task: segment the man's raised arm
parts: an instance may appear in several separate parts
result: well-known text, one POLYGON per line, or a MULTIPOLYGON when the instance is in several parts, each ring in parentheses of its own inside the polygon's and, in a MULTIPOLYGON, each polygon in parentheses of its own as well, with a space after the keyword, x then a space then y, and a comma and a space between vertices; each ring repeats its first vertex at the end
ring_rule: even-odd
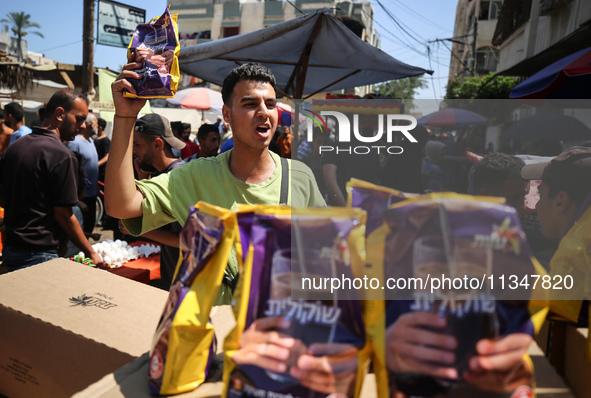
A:
POLYGON ((137 190, 134 178, 132 156, 133 134, 134 127, 138 113, 145 104, 146 100, 131 98, 124 98, 123 93, 124 88, 135 94, 134 88, 127 78, 139 79, 140 75, 132 71, 141 67, 142 59, 135 59, 135 54, 132 54, 129 62, 118 77, 112 84, 112 90, 115 112, 111 145, 105 176, 105 204, 106 212, 113 217, 122 219, 138 217, 142 216, 142 194, 137 190))

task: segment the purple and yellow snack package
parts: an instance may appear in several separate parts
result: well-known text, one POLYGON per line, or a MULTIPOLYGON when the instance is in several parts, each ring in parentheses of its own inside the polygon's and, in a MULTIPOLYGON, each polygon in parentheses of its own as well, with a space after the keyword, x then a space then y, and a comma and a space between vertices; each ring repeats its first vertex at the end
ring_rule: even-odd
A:
POLYGON ((358 209, 332 208, 297 209, 284 206, 257 206, 255 211, 238 214, 240 249, 236 250, 243 265, 235 296, 236 327, 225 340, 224 397, 246 397, 277 396, 297 398, 358 397, 367 368, 370 353, 363 319, 362 304, 355 289, 332 289, 324 280, 346 278, 353 279, 361 266, 358 241, 364 239, 363 228, 366 213, 358 209))
POLYGON ((363 209, 367 213, 366 236, 382 225, 383 221, 383 213, 392 205, 406 199, 419 197, 419 194, 408 193, 370 183, 359 179, 352 178, 348 181, 346 186, 347 194, 347 207, 363 209))
MULTIPOLYGON (((384 224, 368 236, 366 248, 369 273, 379 274, 386 285, 381 306, 375 301, 369 327, 374 348, 373 362, 380 397, 404 396, 423 397, 444 397, 462 393, 478 397, 491 388, 471 373, 470 360, 476 356, 476 344, 482 340, 523 342, 523 356, 518 356, 508 369, 524 375, 516 387, 533 391, 533 365, 526 352, 533 335, 539 331, 548 311, 548 304, 543 291, 521 281, 532 281, 546 272, 532 255, 522 230, 516 210, 503 204, 505 199, 462 195, 451 193, 435 193, 397 203, 384 213, 384 224)), ((499 377, 494 386, 499 397, 510 396, 516 389, 515 385, 504 384, 499 377)))
POLYGON ((153 99, 158 98, 172 98, 177 89, 180 76, 178 57, 180 50, 177 22, 177 14, 170 14, 168 6, 162 16, 153 19, 147 23, 138 25, 128 47, 128 57, 133 53, 144 55, 145 61, 141 68, 133 70, 141 75, 141 79, 128 79, 135 89, 136 94, 125 91, 123 96, 131 98, 153 99))
POLYGON ((187 221, 180 235, 180 253, 179 260, 167 302, 155 333, 150 353, 149 382, 150 393, 154 395, 176 394, 193 390, 205 381, 214 354, 214 330, 209 320, 210 313, 216 299, 236 236, 236 217, 234 212, 201 202, 191 209, 187 221))

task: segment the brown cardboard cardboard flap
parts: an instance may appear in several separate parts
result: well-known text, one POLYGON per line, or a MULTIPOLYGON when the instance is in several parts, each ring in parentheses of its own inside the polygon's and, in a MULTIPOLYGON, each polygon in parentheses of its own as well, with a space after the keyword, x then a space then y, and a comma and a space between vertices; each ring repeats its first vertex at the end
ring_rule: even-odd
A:
MULTIPOLYGON (((129 398, 150 397, 148 385, 149 356, 147 352, 146 354, 110 374, 76 394, 73 398, 125 397, 129 398)), ((211 321, 214 326, 214 330, 217 341, 217 355, 214 360, 216 371, 209 374, 207 383, 201 385, 196 390, 173 396, 180 398, 216 398, 221 396, 222 389, 223 361, 223 353, 222 348, 225 337, 235 327, 235 319, 230 305, 213 307, 211 314, 211 321)))
POLYGON ((63 259, 59 259, 0 276, 0 393, 12 397, 69 396, 138 357, 150 349, 151 340, 167 296, 166 292, 96 269, 88 267, 63 259))

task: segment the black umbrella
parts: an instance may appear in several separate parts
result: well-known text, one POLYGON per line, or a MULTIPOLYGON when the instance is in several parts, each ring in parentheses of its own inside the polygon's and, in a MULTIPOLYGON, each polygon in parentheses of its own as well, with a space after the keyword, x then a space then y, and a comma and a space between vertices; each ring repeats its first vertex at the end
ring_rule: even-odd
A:
POLYGON ((257 62, 267 66, 272 70, 277 80, 277 89, 290 98, 299 99, 318 93, 361 86, 433 72, 422 68, 409 65, 399 61, 359 38, 332 14, 328 7, 319 11, 248 33, 182 48, 179 57, 181 71, 213 83, 220 85, 230 70, 241 64, 249 62, 257 62))
POLYGON ((591 129, 579 120, 571 116, 547 114, 537 114, 525 118, 518 121, 513 124, 502 133, 502 137, 510 139, 516 139, 522 141, 553 140, 566 141, 576 141, 591 140, 591 129))

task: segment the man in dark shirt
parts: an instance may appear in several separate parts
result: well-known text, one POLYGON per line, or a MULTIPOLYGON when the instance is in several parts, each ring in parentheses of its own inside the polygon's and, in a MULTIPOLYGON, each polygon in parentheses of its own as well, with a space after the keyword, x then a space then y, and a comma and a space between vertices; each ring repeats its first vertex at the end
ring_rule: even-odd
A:
POLYGON ((99 158, 93 141, 91 137, 98 132, 97 119, 94 114, 89 113, 85 122, 86 128, 81 130, 74 139, 66 144, 69 149, 78 154, 81 155, 83 168, 85 175, 85 195, 81 202, 83 203, 83 222, 82 227, 87 236, 92 236, 96 221, 96 204, 98 192, 99 165, 99 158))
POLYGON ((74 154, 62 144, 62 141, 71 141, 81 129, 85 128, 85 122, 88 112, 87 99, 80 93, 71 89, 62 89, 52 96, 46 107, 47 115, 41 128, 36 127, 31 134, 22 137, 7 149, 0 163, 0 191, 2 195, 2 204, 5 209, 5 227, 6 243, 3 249, 3 264, 11 270, 28 267, 57 257, 60 244, 68 238, 99 266, 103 265, 101 258, 92 248, 72 211, 72 207, 78 202, 77 188, 78 164, 74 154))
MULTIPOLYGON (((138 166, 144 170, 154 167, 161 175, 185 164, 183 160, 173 155, 172 148, 179 149, 184 148, 185 143, 173 135, 169 120, 157 114, 149 114, 137 120, 134 130, 133 145, 133 155, 138 161, 138 166)), ((161 243, 160 271, 161 279, 154 282, 154 286, 167 290, 170 288, 179 256, 179 234, 182 228, 178 222, 174 222, 152 231, 148 232, 142 236, 161 243)), ((120 223, 122 233, 128 233, 120 223)))
POLYGON ((94 141, 94 144, 98 154, 99 176, 98 180, 103 183, 105 175, 106 165, 110 148, 111 141, 107 136, 105 132, 106 124, 107 124, 105 120, 101 118, 97 119, 98 128, 97 137, 94 141))
MULTIPOLYGON (((364 144, 352 138, 351 143, 335 144, 333 151, 323 152, 322 163, 322 168, 328 195, 328 204, 334 206, 345 206, 347 201, 346 184, 352 178, 354 178, 376 184, 379 182, 380 164, 378 153, 374 151, 369 152, 366 154, 358 154, 354 152, 354 146, 364 144)), ((374 134, 370 127, 361 128, 361 134, 368 137, 374 134)))
POLYGON ((219 151, 220 143, 220 133, 214 125, 210 124, 204 124, 199 127, 197 136, 200 144, 200 150, 195 154, 184 160, 187 162, 194 159, 206 157, 217 156, 219 151))
MULTIPOLYGON (((194 142, 190 140, 190 127, 188 132, 185 131, 183 123, 179 121, 175 121, 170 124, 173 133, 175 137, 185 143, 185 147, 180 151, 180 158, 185 159, 199 152, 200 146, 194 142)), ((172 154, 178 155, 179 151, 174 150, 172 154)))

